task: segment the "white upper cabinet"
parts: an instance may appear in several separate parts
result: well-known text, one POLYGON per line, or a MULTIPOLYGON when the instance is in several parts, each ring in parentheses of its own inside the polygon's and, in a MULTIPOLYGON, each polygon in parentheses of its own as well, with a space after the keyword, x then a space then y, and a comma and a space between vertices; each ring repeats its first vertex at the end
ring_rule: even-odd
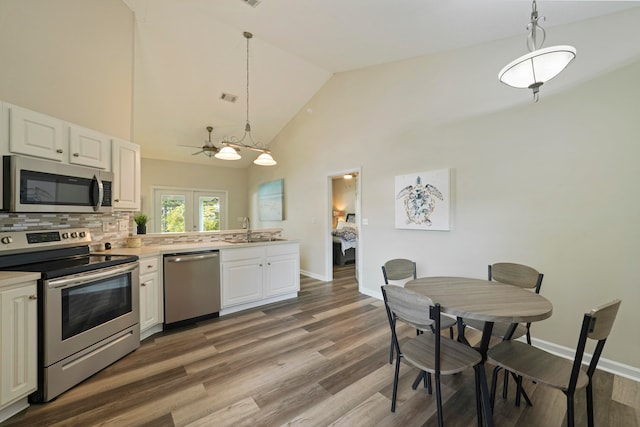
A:
POLYGON ((112 139, 112 172, 114 173, 113 194, 113 209, 132 210, 136 211, 140 210, 141 176, 140 146, 130 142, 117 139, 112 139))
POLYGON ((69 163, 84 166, 88 166, 108 170, 111 162, 111 141, 109 136, 96 131, 71 124, 69 124, 69 155, 68 159, 69 163))
POLYGON ((9 104, 4 104, 8 117, 8 152, 13 153, 22 154, 59 161, 65 160, 65 148, 67 145, 64 141, 64 122, 58 119, 36 112, 9 104))

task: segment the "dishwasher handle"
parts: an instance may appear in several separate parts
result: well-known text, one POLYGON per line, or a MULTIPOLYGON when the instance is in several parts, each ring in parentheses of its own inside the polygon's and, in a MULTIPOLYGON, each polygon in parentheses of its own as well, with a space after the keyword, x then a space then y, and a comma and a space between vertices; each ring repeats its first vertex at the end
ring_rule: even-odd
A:
POLYGON ((211 253, 205 253, 185 255, 181 255, 165 257, 166 262, 175 263, 185 262, 198 261, 208 259, 218 258, 219 255, 216 251, 211 253))

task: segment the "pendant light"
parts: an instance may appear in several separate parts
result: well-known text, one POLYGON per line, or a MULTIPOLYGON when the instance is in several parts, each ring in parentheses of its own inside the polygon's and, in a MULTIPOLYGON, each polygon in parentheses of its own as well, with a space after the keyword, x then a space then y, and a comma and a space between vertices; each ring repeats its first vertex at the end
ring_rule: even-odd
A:
POLYGON ((498 73, 498 77, 501 82, 516 88, 525 88, 532 89, 535 103, 539 97, 539 88, 546 82, 556 76, 574 60, 576 55, 576 50, 573 46, 563 45, 542 48, 547 33, 538 23, 540 19, 544 21, 544 17, 538 17, 536 0, 533 0, 532 7, 531 20, 527 27, 529 31, 527 42, 529 53, 524 55, 509 63, 498 73))
POLYGON ((277 164, 277 163, 268 152, 264 152, 257 157, 254 161, 255 164, 265 166, 269 166, 277 164))
POLYGON ((237 149, 245 148, 254 151, 262 153, 254 160, 254 164, 265 166, 269 166, 277 164, 271 155, 271 153, 268 149, 264 148, 258 143, 254 141, 251 132, 251 126, 249 118, 249 42, 253 35, 249 32, 242 32, 247 42, 246 81, 246 121, 243 136, 238 140, 233 137, 221 141, 223 148, 218 151, 215 155, 216 158, 224 160, 237 160, 241 158, 240 154, 238 153, 237 149), (250 144, 242 142, 248 138, 250 144))
POLYGON ((241 157, 235 149, 229 146, 223 146, 215 155, 215 157, 219 159, 226 160, 239 160, 241 157))

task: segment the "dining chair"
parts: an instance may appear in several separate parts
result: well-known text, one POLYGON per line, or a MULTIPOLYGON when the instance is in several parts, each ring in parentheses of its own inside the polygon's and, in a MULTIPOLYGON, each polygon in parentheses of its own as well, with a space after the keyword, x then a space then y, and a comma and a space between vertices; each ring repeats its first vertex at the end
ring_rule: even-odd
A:
MULTIPOLYGON (((512 263, 496 263, 488 266, 488 280, 520 287, 527 289, 532 289, 539 294, 544 275, 533 268, 522 264, 512 263)), ((518 324, 510 336, 506 336, 511 325, 507 323, 495 323, 492 332, 493 336, 501 338, 516 339, 526 335, 527 343, 531 345, 531 340, 530 329, 531 323, 523 324, 518 324)), ((472 319, 464 319, 464 325, 482 331, 484 327, 484 322, 472 319)))
MULTIPOLYGON (((541 287, 544 275, 533 268, 526 265, 515 263, 502 262, 493 264, 488 266, 488 280, 520 287, 526 289, 532 289, 539 294, 541 287)), ((527 344, 531 345, 531 338, 530 331, 531 323, 512 325, 508 323, 502 323, 496 322, 493 327, 491 335, 503 339, 516 339, 526 335, 527 344)), ((463 342, 464 340, 464 328, 469 327, 482 331, 484 327, 484 322, 472 319, 463 319, 463 342)), ((504 375, 502 397, 506 400, 508 392, 509 372, 505 370, 504 375)), ((518 388, 515 401, 515 406, 520 406, 520 397, 523 396, 528 404, 531 404, 529 397, 518 388)), ((497 366, 494 369, 495 376, 501 368, 497 366)), ((515 376, 517 385, 521 383, 515 376)))
POLYGON ((482 360, 481 354, 473 348, 438 333, 421 334, 406 341, 400 346, 396 331, 397 319, 409 324, 426 324, 432 321, 436 331, 441 330, 441 321, 440 304, 435 304, 427 297, 402 287, 391 285, 385 285, 381 287, 385 305, 390 314, 389 323, 397 356, 394 377, 391 411, 395 412, 398 383, 401 359, 405 359, 409 363, 429 375, 433 374, 435 378, 435 384, 438 419, 438 425, 443 426, 442 400, 441 389, 441 375, 450 375, 458 373, 473 366, 475 372, 476 406, 478 421, 478 425, 482 426, 482 410, 479 395, 480 387, 478 365, 482 360))
MULTIPOLYGON (((416 279, 416 263, 408 259, 393 259, 384 263, 382 270, 385 285, 389 285, 389 280, 398 281, 416 279)), ((442 329, 449 329, 451 338, 453 338, 453 328, 456 324, 456 319, 444 315, 441 321, 442 329)), ((435 331, 432 321, 425 325, 421 324, 411 324, 411 326, 415 328, 418 335, 423 332, 428 330, 435 331)), ((394 350, 393 335, 390 346, 389 364, 393 364, 394 350)))
MULTIPOLYGON (((615 320, 621 301, 617 299, 584 314, 574 360, 572 361, 518 341, 506 340, 496 345, 488 351, 488 361, 516 374, 520 377, 528 378, 544 385, 561 390, 567 396, 567 427, 574 427, 574 396, 576 391, 586 388, 587 413, 588 427, 594 427, 592 378, 608 336, 615 320), (583 357, 587 339, 598 341, 586 371, 582 367, 583 357)), ((498 375, 494 372, 491 393, 495 395, 495 383, 498 375)))

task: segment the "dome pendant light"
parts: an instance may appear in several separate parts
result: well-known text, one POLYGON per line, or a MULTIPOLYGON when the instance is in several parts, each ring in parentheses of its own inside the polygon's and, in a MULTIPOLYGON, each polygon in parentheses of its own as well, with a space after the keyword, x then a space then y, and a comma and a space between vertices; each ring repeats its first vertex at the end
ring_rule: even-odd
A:
POLYGON ((258 156, 259 157, 254 160, 254 164, 265 166, 267 166, 276 165, 277 163, 273 158, 270 153, 264 152, 258 156))
POLYGON ((239 160, 241 157, 234 148, 233 148, 229 146, 223 146, 215 155, 215 157, 219 159, 226 160, 239 160))
POLYGON ((563 45, 542 48, 547 32, 537 23, 540 19, 544 20, 544 17, 538 17, 536 0, 533 0, 532 7, 531 20, 527 27, 529 31, 527 42, 529 53, 520 57, 506 65, 498 74, 499 81, 515 88, 525 88, 532 89, 535 103, 539 98, 539 88, 546 82, 556 76, 574 60, 576 55, 576 50, 573 46, 563 45), (539 33, 542 39, 537 38, 539 33))

